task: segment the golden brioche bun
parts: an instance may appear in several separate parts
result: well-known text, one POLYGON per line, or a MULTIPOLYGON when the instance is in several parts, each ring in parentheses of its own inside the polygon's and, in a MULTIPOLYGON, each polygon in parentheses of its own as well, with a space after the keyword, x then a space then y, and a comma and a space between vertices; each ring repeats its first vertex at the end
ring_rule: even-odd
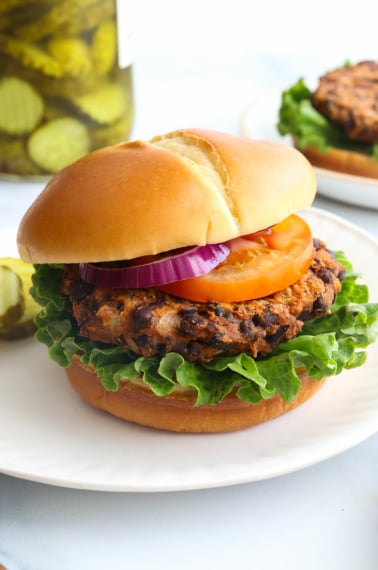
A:
POLYGON ((107 261, 133 258, 186 246, 222 242, 241 235, 251 233, 279 222, 292 213, 311 205, 316 191, 316 176, 306 158, 297 150, 272 142, 255 141, 218 132, 195 129, 184 129, 153 138, 150 142, 134 141, 102 149, 89 154, 61 171, 53 177, 26 213, 20 225, 17 238, 20 256, 26 261, 34 263, 66 263, 107 261))
POLYGON ((321 151, 315 147, 308 147, 301 151, 313 166, 341 173, 371 178, 378 179, 378 162, 367 156, 360 153, 335 148, 331 148, 325 151, 321 151))
POLYGON ((194 390, 179 391, 165 397, 156 396, 142 381, 129 381, 121 382, 118 392, 111 392, 104 389, 99 378, 90 367, 83 364, 78 357, 74 357, 70 366, 65 370, 73 389, 88 403, 94 407, 105 411, 119 418, 142 425, 160 429, 178 432, 205 433, 225 432, 234 431, 257 425, 277 417, 299 406, 311 397, 323 384, 326 379, 319 381, 308 378, 299 372, 302 385, 295 399, 289 403, 285 402, 278 394, 269 400, 264 400, 257 404, 252 404, 241 401, 233 394, 228 395, 223 401, 215 405, 195 406, 195 395, 194 390))

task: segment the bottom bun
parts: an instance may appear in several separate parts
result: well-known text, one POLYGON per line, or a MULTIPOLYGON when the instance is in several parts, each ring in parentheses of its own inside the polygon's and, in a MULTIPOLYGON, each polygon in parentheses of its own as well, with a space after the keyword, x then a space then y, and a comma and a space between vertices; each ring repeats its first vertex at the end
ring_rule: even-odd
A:
POLYGON ((72 363, 66 372, 72 386, 83 399, 91 405, 124 420, 142 425, 164 430, 179 432, 202 433, 229 432, 257 425, 279 416, 295 408, 307 400, 323 385, 324 381, 313 380, 305 376, 301 377, 302 385, 295 399, 288 404, 278 394, 269 400, 264 400, 257 404, 243 402, 233 394, 228 395, 223 401, 215 405, 194 406, 195 394, 194 390, 186 391, 178 391, 165 397, 156 396, 143 382, 126 381, 121 383, 118 392, 111 392, 104 389, 98 376, 94 373, 93 369, 81 363, 78 357, 74 357, 72 363))
POLYGON ((378 179, 378 161, 372 159, 360 153, 339 149, 333 148, 326 151, 321 151, 314 147, 308 147, 305 149, 301 149, 302 155, 303 153, 313 166, 337 172, 378 179))

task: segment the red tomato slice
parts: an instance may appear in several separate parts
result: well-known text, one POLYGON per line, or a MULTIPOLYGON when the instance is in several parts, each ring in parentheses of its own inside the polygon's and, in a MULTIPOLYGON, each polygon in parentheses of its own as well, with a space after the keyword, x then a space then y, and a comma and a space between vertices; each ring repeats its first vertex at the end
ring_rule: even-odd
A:
POLYGON ((159 289, 170 294, 191 300, 200 302, 213 301, 229 302, 260 298, 284 289, 302 277, 309 267, 313 256, 313 246, 311 230, 305 221, 294 213, 278 224, 253 234, 232 240, 230 253, 226 260, 209 273, 200 277, 180 281, 159 287, 159 289))

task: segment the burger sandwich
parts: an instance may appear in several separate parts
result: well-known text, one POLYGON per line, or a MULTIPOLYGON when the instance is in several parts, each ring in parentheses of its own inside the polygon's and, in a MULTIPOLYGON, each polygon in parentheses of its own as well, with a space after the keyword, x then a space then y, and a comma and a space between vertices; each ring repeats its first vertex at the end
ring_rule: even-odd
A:
POLYGON ((255 141, 213 131, 185 128, 145 141, 128 142, 92 152, 55 175, 22 218, 17 238, 20 257, 36 266, 31 293, 42 308, 36 319, 38 340, 48 345, 50 357, 64 368, 72 386, 86 402, 125 420, 151 427, 182 432, 223 432, 249 427, 279 416, 309 399, 323 384, 325 378, 362 364, 367 356, 362 349, 377 338, 378 305, 368 303, 366 286, 357 284, 356 277, 343 255, 331 252, 297 212, 312 204, 317 185, 311 165, 298 150, 272 142, 255 141))
POLYGON ((297 148, 301 150, 314 166, 343 173, 378 179, 378 61, 363 61, 352 65, 348 63, 336 69, 329 71, 319 78, 318 84, 312 92, 303 78, 282 93, 277 128, 281 135, 291 135, 297 148))

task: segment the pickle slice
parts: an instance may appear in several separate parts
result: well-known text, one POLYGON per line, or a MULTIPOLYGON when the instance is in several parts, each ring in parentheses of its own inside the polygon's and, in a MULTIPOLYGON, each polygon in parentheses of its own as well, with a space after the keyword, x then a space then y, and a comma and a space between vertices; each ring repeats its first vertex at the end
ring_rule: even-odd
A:
POLYGON ((132 109, 129 109, 127 115, 120 120, 110 125, 102 126, 92 129, 90 133, 91 139, 91 149, 97 149, 106 146, 114 145, 126 140, 127 140, 131 131, 133 114, 132 109))
POLYGON ((21 135, 29 133, 38 125, 42 118, 44 107, 43 100, 31 84, 23 80, 16 77, 6 77, 0 80, 0 130, 6 133, 16 135, 21 135))
POLYGON ((14 39, 2 33, 0 35, 0 51, 6 55, 10 56, 15 60, 20 62, 26 67, 39 71, 46 75, 59 78, 63 75, 61 63, 40 48, 20 40, 14 39))
POLYGON ((127 95, 124 88, 117 83, 107 83, 91 93, 81 95, 74 98, 73 102, 80 110, 80 111, 99 124, 106 125, 110 124, 120 119, 126 111, 127 95))
POLYGON ((15 137, 8 135, 4 135, 0 133, 0 172, 12 176, 13 174, 18 175, 37 175, 41 174, 40 168, 35 165, 27 155, 24 138, 19 137, 15 137))
POLYGON ((89 0, 89 5, 84 4, 82 3, 81 9, 76 11, 74 15, 66 20, 56 31, 61 34, 68 35, 80 35, 97 28, 102 22, 114 16, 115 14, 115 4, 114 0, 96 0, 94 3, 93 0, 89 0))
POLYGON ((0 331, 4 333, 19 320, 23 313, 24 309, 24 300, 21 280, 17 273, 7 266, 0 265, 0 331))
POLYGON ((19 258, 6 257, 0 259, 0 264, 15 273, 21 281, 23 300, 24 305, 22 315, 16 320, 9 324, 5 329, 1 329, 0 334, 0 339, 5 340, 17 340, 34 334, 36 327, 34 320, 35 315, 40 311, 40 307, 31 296, 29 292, 32 285, 32 276, 34 272, 34 265, 25 262, 19 258))
POLYGON ((65 0, 53 5, 46 14, 17 28, 16 33, 25 40, 31 42, 36 42, 52 34, 61 26, 66 23, 76 19, 78 12, 83 11, 85 12, 91 5, 97 3, 102 4, 102 0, 65 0))
POLYGON ((25 307, 27 303, 33 308, 34 314, 41 309, 40 307, 29 294, 29 291, 32 286, 32 277, 35 271, 33 264, 26 262, 21 259, 17 257, 0 257, 0 264, 9 268, 18 275, 21 280, 22 285, 25 295, 25 307))
POLYGON ((49 121, 36 130, 30 137, 27 144, 28 152, 32 160, 45 171, 49 173, 55 173, 89 152, 90 148, 90 140, 88 131, 84 124, 74 118, 68 117, 63 117, 49 121))
POLYGON ((5 341, 9 341, 20 340, 33 335, 37 329, 34 320, 23 317, 15 323, 5 331, 0 331, 0 340, 5 341))
POLYGON ((92 44, 92 55, 96 70, 99 75, 105 75, 111 70, 116 60, 117 48, 117 33, 115 24, 113 20, 108 20, 100 24, 94 34, 92 44))
POLYGON ((73 37, 68 38, 64 37, 54 37, 47 43, 47 51, 61 64, 64 76, 77 77, 89 74, 93 69, 93 65, 88 44, 83 41, 82 39, 73 37))

